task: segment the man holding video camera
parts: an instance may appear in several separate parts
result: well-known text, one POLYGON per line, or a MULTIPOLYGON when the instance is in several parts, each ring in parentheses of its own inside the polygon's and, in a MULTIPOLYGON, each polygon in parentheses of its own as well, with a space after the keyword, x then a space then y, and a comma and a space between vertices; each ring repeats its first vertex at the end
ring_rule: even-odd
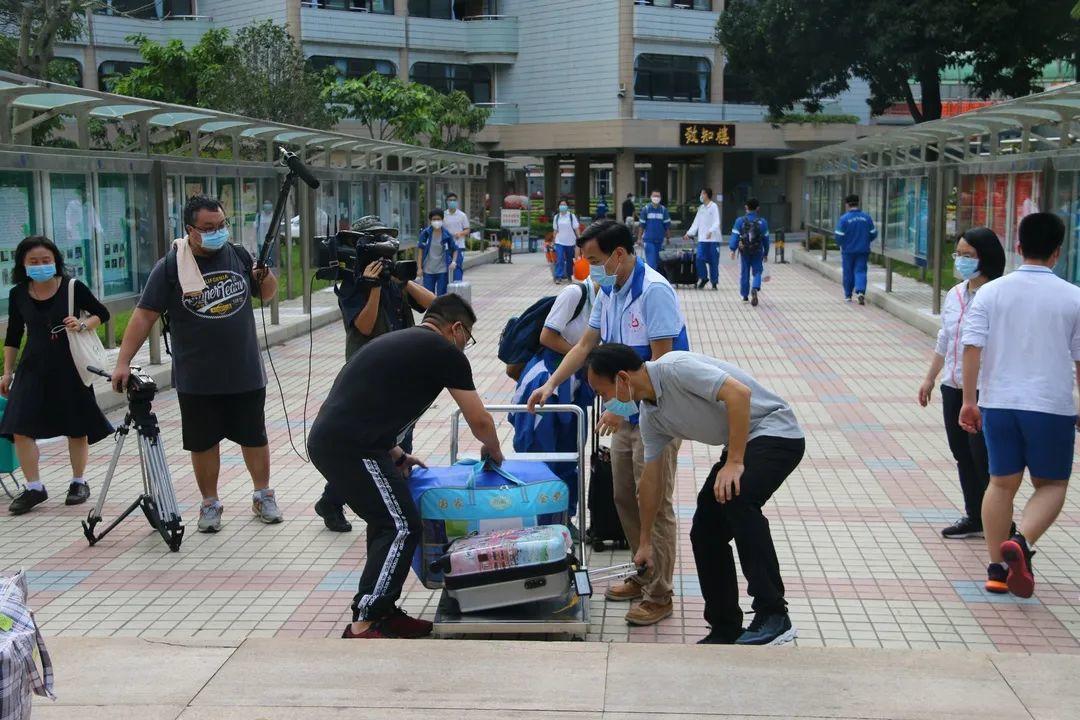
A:
POLYGON ((218 498, 219 442, 228 438, 239 445, 254 485, 252 510, 265 524, 283 521, 273 490, 269 488, 270 460, 264 413, 266 377, 256 332, 252 297, 268 301, 277 293, 278 281, 266 268, 256 268, 251 256, 242 246, 229 243, 229 225, 219 199, 197 194, 188 200, 182 213, 187 235, 177 241, 153 269, 124 334, 112 379, 113 388, 121 393, 127 385, 132 360, 160 316, 168 318, 172 339, 173 380, 180 406, 184 448, 190 452, 196 481, 203 498, 198 526, 199 532, 216 533, 221 527, 222 506, 218 498))
POLYGON ((471 366, 463 351, 474 343, 472 332, 476 317, 468 302, 454 293, 434 299, 420 326, 389 333, 366 344, 341 370, 311 429, 307 446, 312 462, 334 490, 367 524, 367 557, 352 607, 354 620, 344 631, 343 638, 417 638, 431 633, 433 623, 410 617, 396 606, 421 534, 421 521, 406 480, 412 468, 424 464, 401 448, 400 441, 444 390, 448 389, 475 438, 482 443, 482 454, 500 465, 503 459, 495 424, 475 388, 471 366))
MULTIPOLYGON (((389 228, 376 216, 366 216, 353 223, 352 232, 360 234, 356 246, 356 267, 353 273, 345 273, 335 290, 346 331, 346 361, 371 340, 384 334, 414 326, 413 310, 424 313, 436 297, 420 284, 404 278, 415 277, 416 261, 407 261, 394 265, 373 250, 387 237, 396 238, 398 230, 389 228)), ((314 509, 329 530, 336 532, 349 532, 353 528, 344 515, 345 501, 335 494, 328 483, 314 509)), ((411 431, 401 444, 404 452, 412 453, 411 431)))

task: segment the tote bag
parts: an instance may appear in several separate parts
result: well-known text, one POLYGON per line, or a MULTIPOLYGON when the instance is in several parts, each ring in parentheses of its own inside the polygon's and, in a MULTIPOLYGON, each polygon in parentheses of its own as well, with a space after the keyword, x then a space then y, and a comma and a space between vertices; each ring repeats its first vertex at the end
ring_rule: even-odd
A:
MULTIPOLYGON (((104 369, 107 362, 106 352, 96 331, 74 331, 68 330, 68 343, 73 361, 83 383, 87 386, 91 385, 96 376, 87 370, 88 365, 104 369)), ((75 316, 74 307, 74 283, 76 282, 73 278, 68 284, 68 316, 75 316)), ((82 321, 89 317, 89 313, 83 312, 76 318, 82 321)))

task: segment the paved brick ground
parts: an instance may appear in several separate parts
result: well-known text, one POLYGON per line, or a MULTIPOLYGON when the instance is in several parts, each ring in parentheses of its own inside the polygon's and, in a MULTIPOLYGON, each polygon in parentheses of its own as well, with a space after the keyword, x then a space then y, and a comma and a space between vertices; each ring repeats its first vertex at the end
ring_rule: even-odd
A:
MULTIPOLYGON (((907 647, 1078 653, 1080 649, 1079 577, 1080 507, 1074 494, 1055 529, 1040 542, 1038 595, 1026 602, 982 593, 984 563, 981 540, 944 542, 937 531, 959 514, 960 494, 941 426, 940 405, 923 410, 913 401, 931 346, 929 339, 875 308, 844 305, 834 284, 803 267, 777 266, 756 311, 738 301, 736 269, 725 264, 720 292, 680 290, 694 348, 740 364, 792 402, 809 437, 807 459, 768 507, 800 644, 810 646, 907 647)), ((180 448, 179 415, 174 393, 162 393, 155 407, 163 427, 182 508, 192 527, 180 553, 169 553, 140 517, 128 520, 96 548, 88 548, 78 524, 88 508, 64 508, 62 500, 67 474, 63 444, 44 444, 45 479, 54 497, 26 517, 0 516, 0 568, 28 568, 37 615, 49 635, 133 636, 235 640, 255 636, 331 636, 340 633, 366 548, 361 527, 344 536, 325 531, 310 507, 322 483, 316 472, 291 452, 279 395, 272 383, 267 408, 276 486, 287 522, 263 527, 249 514, 249 483, 238 451, 231 446, 224 452, 222 494, 226 510, 224 531, 211 537, 193 532, 197 495, 187 458, 180 448)), ((629 629, 623 621, 625 607, 593 598, 591 640, 692 643, 706 632, 688 534, 697 488, 719 451, 685 443, 680 456, 677 499, 681 538, 675 616, 652 628, 629 629)), ((539 256, 518 256, 512 266, 488 266, 469 272, 481 321, 472 357, 480 391, 489 402, 507 402, 512 389, 493 353, 504 319, 553 287, 539 256)), ((273 350, 295 436, 300 443, 309 346, 304 339, 273 350)), ((308 418, 313 418, 343 359, 343 331, 336 325, 316 332, 308 418)), ((444 398, 428 413, 417 432, 417 452, 433 464, 448 460, 448 399, 444 398)), ((139 471, 133 447, 128 449, 110 495, 105 514, 112 517, 136 495, 139 471)), ((410 579, 404 601, 407 610, 432 615, 434 595, 410 579)), ((96 495, 112 443, 93 447, 91 485, 96 495)), ((593 567, 624 560, 625 553, 591 558, 593 567)))

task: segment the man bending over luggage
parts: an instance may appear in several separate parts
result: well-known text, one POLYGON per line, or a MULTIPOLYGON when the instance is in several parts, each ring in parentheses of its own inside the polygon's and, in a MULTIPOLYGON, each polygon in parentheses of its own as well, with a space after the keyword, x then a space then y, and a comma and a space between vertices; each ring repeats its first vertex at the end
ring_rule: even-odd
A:
POLYGON ((589 383, 610 405, 637 405, 646 464, 638 488, 641 535, 634 561, 638 564, 653 564, 652 528, 662 496, 663 450, 674 442, 686 439, 725 447, 719 463, 715 464, 698 496, 690 536, 705 605, 704 616, 712 630, 699 644, 767 645, 788 642, 797 635, 788 616, 779 565, 769 527, 761 509, 801 461, 805 447, 804 435, 789 405, 737 366, 691 352, 670 352, 655 361, 645 362, 627 345, 604 344, 592 351, 587 361, 589 383), (756 616, 744 631, 734 562, 730 542, 734 538, 756 616))
POLYGON ((396 606, 421 534, 420 518, 405 481, 413 466, 424 466, 420 460, 400 450, 399 441, 444 390, 448 388, 474 436, 483 444, 483 453, 499 465, 503 459, 492 416, 486 411, 474 387, 471 367, 463 349, 473 344, 472 331, 476 316, 467 302, 453 293, 434 299, 419 326, 383 335, 368 343, 350 359, 339 374, 311 429, 308 444, 311 460, 336 494, 367 523, 367 558, 352 607, 353 623, 345 628, 343 638, 423 637, 432 631, 432 622, 411 618, 396 606))

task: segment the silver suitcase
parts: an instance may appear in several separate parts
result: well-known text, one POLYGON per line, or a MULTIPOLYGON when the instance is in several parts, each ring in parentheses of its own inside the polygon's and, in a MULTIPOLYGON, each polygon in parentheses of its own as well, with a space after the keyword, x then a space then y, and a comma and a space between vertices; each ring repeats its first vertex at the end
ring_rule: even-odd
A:
POLYGON ((472 301, 471 292, 471 284, 466 281, 456 281, 448 283, 447 287, 447 294, 456 294, 463 298, 467 302, 471 305, 472 301))

